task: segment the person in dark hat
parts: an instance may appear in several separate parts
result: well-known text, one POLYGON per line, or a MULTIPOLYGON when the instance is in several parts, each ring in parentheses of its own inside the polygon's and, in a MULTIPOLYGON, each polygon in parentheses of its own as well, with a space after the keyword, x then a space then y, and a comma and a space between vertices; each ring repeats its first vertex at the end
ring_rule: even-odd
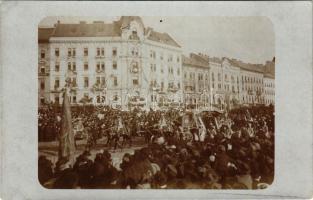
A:
POLYGON ((226 180, 227 177, 231 176, 233 171, 235 167, 234 163, 235 163, 233 159, 227 155, 226 150, 226 149, 224 146, 220 145, 217 152, 215 164, 214 168, 216 169, 218 174, 221 176, 222 180, 221 180, 222 182, 226 180))
POLYGON ((129 153, 125 153, 122 159, 122 163, 120 165, 120 169, 121 167, 122 171, 126 170, 130 165, 131 159, 131 155, 129 153))
POLYGON ((79 185, 83 188, 87 188, 90 186, 92 177, 92 170, 93 162, 91 159, 91 155, 89 151, 84 151, 76 162, 74 166, 74 168, 76 171, 79 177, 79 185))

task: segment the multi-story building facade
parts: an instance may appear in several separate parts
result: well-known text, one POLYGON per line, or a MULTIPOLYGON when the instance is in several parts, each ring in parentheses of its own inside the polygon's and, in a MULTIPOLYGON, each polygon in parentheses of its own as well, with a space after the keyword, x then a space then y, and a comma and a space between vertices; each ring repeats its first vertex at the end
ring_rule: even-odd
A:
POLYGON ((275 101, 275 77, 271 74, 268 73, 264 75, 264 79, 263 83, 264 89, 264 104, 269 105, 274 105, 275 101))
POLYGON ((207 107, 210 102, 209 88, 210 82, 209 83, 210 68, 208 63, 202 58, 196 54, 190 54, 190 57, 183 56, 183 70, 184 98, 185 107, 190 108, 207 107))
POLYGON ((185 95, 185 101, 188 105, 191 104, 198 106, 204 106, 208 108, 216 107, 220 109, 224 109, 228 106, 230 109, 239 105, 244 105, 269 104, 268 102, 274 103, 274 98, 273 75, 271 75, 271 79, 269 79, 269 75, 274 73, 267 73, 268 69, 275 67, 273 62, 268 61, 266 65, 253 64, 245 63, 235 59, 210 57, 203 54, 190 54, 190 57, 184 57, 183 63, 184 77, 184 82, 185 94, 193 94, 191 95, 185 95), (205 98, 200 98, 197 90, 191 90, 188 88, 199 88, 200 84, 205 84, 204 88, 207 95, 208 92, 209 100, 205 98), (197 72, 201 73, 205 76, 209 74, 208 79, 200 83, 193 79, 193 74, 197 72), (273 82, 265 85, 265 83, 270 81, 273 82))
POLYGON ((141 107, 157 109, 183 105, 187 108, 211 108, 216 107, 220 109, 236 107, 237 105, 266 104, 274 104, 274 82, 275 60, 267 61, 265 65, 249 64, 235 59, 210 57, 203 54, 191 54, 187 57, 182 55, 182 48, 169 34, 158 32, 149 27, 145 27, 140 17, 127 16, 108 24, 101 21, 90 23, 82 22, 74 24, 64 24, 58 21, 53 28, 39 28, 38 42, 39 46, 38 53, 38 97, 39 105, 50 102, 58 104, 62 103, 62 92, 65 86, 70 86, 69 99, 72 104, 91 104, 110 105, 124 109, 140 106, 141 107))
MULTIPOLYGON (((151 28, 145 27, 140 17, 122 17, 117 21, 107 24, 101 21, 97 21, 90 24, 83 22, 76 24, 63 24, 58 21, 48 39, 46 54, 49 56, 49 63, 50 67, 49 72, 49 96, 45 97, 47 102, 53 102, 62 103, 62 97, 61 92, 67 81, 70 82, 71 88, 69 98, 72 104, 90 103, 112 105, 126 109, 133 106, 157 107, 161 107, 169 103, 178 104, 182 101, 182 69, 181 56, 182 52, 181 48, 169 34, 165 33, 160 33, 155 31, 151 28)), ((39 34, 39 39, 43 36, 39 34)))
POLYGON ((50 69, 50 56, 49 52, 50 52, 49 38, 52 33, 54 29, 52 28, 43 28, 38 30, 38 35, 41 37, 38 37, 38 104, 40 105, 45 103, 48 102, 49 97, 50 93, 50 73, 49 75, 50 69))
POLYGON ((263 83, 264 71, 264 67, 263 65, 253 64, 244 63, 244 62, 233 59, 231 61, 232 65, 236 66, 240 69, 241 89, 239 97, 240 102, 243 104, 264 104, 264 92, 263 83))
POLYGON ((264 104, 269 105, 274 105, 275 103, 275 56, 272 61, 267 61, 265 65, 265 71, 263 83, 264 91, 264 104))

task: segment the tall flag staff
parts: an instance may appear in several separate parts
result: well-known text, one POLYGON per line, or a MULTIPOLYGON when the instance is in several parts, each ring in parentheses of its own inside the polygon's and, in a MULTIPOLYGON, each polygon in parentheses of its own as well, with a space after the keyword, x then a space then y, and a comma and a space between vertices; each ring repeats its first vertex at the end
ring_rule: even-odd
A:
POLYGON ((59 143, 58 158, 58 162, 66 161, 67 162, 73 163, 74 161, 75 146, 74 139, 74 135, 72 123, 71 110, 70 104, 68 96, 68 91, 70 88, 70 81, 71 80, 67 79, 63 94, 62 117, 61 115, 61 129, 59 135, 59 143))

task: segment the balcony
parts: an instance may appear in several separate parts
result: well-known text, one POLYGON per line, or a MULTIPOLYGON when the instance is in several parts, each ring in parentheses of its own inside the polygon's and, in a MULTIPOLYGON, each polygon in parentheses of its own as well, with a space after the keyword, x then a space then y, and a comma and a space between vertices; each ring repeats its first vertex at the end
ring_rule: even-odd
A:
POLYGON ((188 92, 194 92, 195 88, 194 86, 190 85, 185 85, 185 91, 188 92))
POLYGON ((177 88, 174 84, 166 90, 169 92, 176 93, 179 89, 178 90, 178 86, 177 88))
POLYGON ((98 82, 99 83, 95 83, 92 88, 92 91, 97 92, 101 92, 105 90, 106 89, 106 85, 105 84, 101 84, 98 82))
POLYGON ((104 69, 96 69, 96 73, 98 74, 102 74, 106 72, 105 71, 104 69))
POLYGON ((161 88, 160 87, 159 85, 151 83, 150 86, 150 88, 152 91, 159 92, 161 88))
POLYGON ((95 57, 96 59, 100 59, 105 58, 105 55, 96 55, 95 57))

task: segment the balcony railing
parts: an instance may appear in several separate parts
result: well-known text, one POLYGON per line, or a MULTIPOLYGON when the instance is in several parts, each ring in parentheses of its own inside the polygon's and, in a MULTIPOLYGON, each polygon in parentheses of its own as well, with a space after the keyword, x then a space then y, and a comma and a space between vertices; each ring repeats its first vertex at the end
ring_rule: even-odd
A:
POLYGON ((179 90, 177 86, 176 88, 175 84, 174 86, 172 86, 168 88, 168 92, 174 92, 175 93, 179 90))
POLYGON ((96 69, 96 73, 104 73, 106 71, 103 69, 96 69))
POLYGON ((95 83, 92 88, 92 90, 96 92, 100 92, 106 89, 106 88, 105 84, 95 83))

